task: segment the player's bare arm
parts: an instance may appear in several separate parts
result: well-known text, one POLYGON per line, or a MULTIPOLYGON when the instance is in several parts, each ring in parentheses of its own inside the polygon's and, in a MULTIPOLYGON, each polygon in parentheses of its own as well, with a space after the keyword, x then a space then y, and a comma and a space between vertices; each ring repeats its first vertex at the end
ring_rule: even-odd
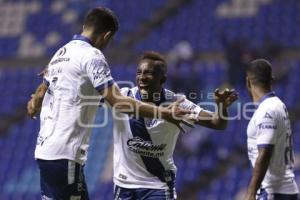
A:
POLYGON ((28 115, 32 118, 34 118, 39 111, 40 111, 42 104, 44 96, 48 88, 46 84, 44 83, 43 83, 39 85, 35 92, 31 97, 30 101, 28 101, 27 106, 27 111, 28 115))
POLYGON ((107 88, 100 92, 100 93, 109 104, 115 109, 122 113, 138 115, 142 117, 153 118, 160 118, 160 117, 177 125, 186 115, 191 113, 191 111, 179 108, 179 104, 183 99, 179 100, 170 106, 166 108, 167 107, 159 107, 133 99, 133 98, 122 95, 119 89, 116 85, 112 85, 112 86, 107 88))
POLYGON ((247 194, 245 198, 245 200, 255 200, 256 198, 257 191, 261 186, 261 184, 264 178, 268 168, 271 158, 273 150, 273 146, 267 146, 269 147, 262 148, 258 148, 259 153, 256 161, 255 164, 252 177, 250 183, 248 187, 247 194))
POLYGON ((219 89, 215 89, 215 100, 217 107, 217 111, 214 113, 203 111, 200 112, 199 116, 195 122, 197 124, 206 127, 219 130, 224 130, 227 126, 227 119, 228 113, 227 109, 232 103, 238 99, 238 95, 235 90, 232 90, 226 89, 220 93, 219 89))

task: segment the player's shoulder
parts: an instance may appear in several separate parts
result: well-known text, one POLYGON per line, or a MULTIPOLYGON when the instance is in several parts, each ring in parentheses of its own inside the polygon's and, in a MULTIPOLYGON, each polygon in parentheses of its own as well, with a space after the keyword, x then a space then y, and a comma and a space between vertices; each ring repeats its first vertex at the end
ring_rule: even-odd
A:
POLYGON ((277 117, 283 110, 284 112, 284 104, 279 98, 275 96, 267 99, 260 104, 259 107, 258 111, 259 111, 257 116, 259 117, 270 118, 277 117))
MULTIPOLYGON (((88 60, 91 59, 97 58, 103 60, 105 60, 105 57, 103 53, 98 49, 90 45, 90 44, 80 40, 72 40, 66 44, 61 48, 60 49, 65 49, 65 51, 70 52, 74 56, 88 60)), ((58 51, 59 52, 61 50, 58 50, 58 51)))
POLYGON ((94 47, 90 46, 88 47, 87 47, 85 52, 84 54, 86 58, 95 58, 99 59, 107 61, 106 60, 104 54, 98 49, 94 47))
POLYGON ((82 52, 82 57, 81 62, 86 66, 99 66, 104 67, 108 70, 109 65, 108 64, 105 57, 101 51, 95 48, 90 46, 86 51, 82 52), (88 65, 85 65, 86 64, 88 65))
POLYGON ((281 110, 281 107, 285 104, 276 96, 274 97, 272 97, 268 98, 261 103, 259 107, 261 110, 265 110, 276 111, 281 110))
POLYGON ((90 44, 84 41, 78 40, 71 40, 70 42, 66 44, 66 47, 71 50, 74 54, 76 56, 86 58, 91 58, 96 57, 104 59, 105 58, 103 53, 101 51, 90 44))

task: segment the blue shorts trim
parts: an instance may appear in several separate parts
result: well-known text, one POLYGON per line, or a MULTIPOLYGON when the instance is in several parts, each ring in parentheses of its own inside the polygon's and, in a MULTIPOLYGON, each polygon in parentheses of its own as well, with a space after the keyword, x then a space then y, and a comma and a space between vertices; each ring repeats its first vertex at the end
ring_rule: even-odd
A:
POLYGON ((149 189, 145 188, 129 189, 120 187, 116 185, 114 191, 114 200, 138 200, 142 199, 153 200, 175 200, 176 198, 176 194, 175 189, 174 187, 172 192, 168 189, 149 189))
POLYGON ((62 199, 62 200, 74 198, 73 199, 89 200, 87 188, 83 171, 83 166, 73 161, 68 160, 64 159, 58 160, 46 160, 36 159, 40 170, 40 182, 42 199, 53 199, 58 200, 62 199))

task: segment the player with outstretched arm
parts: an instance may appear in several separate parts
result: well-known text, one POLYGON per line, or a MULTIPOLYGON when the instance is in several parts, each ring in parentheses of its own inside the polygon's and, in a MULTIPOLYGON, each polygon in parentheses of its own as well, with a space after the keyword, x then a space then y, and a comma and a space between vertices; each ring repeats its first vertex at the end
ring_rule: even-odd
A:
MULTIPOLYGON (((176 126, 162 119, 155 119, 147 117, 139 117, 139 118, 116 112, 114 118, 114 182, 115 186, 114 191, 114 199, 119 200, 133 200, 138 199, 161 200, 176 199, 175 183, 176 175, 176 167, 173 160, 173 153, 178 136, 181 130, 176 126)), ((136 75, 136 82, 137 86, 132 88, 121 88, 122 94, 134 99, 160 106, 167 105, 183 97, 163 87, 167 77, 167 64, 163 57, 157 52, 145 52, 141 58, 138 64, 136 75)), ((185 100, 179 104, 180 107, 190 110, 195 114, 193 122, 198 125, 221 130, 225 129, 227 125, 227 109, 237 98, 236 92, 228 89, 225 92, 215 91, 217 109, 219 110, 214 113, 205 110, 190 101, 185 100)))
POLYGON ((172 109, 168 108, 158 107, 143 103, 121 94, 119 89, 111 76, 109 67, 101 50, 107 46, 118 29, 118 20, 112 11, 106 8, 95 8, 88 13, 84 21, 83 28, 83 32, 79 35, 75 35, 73 39, 57 51, 50 62, 44 76, 44 82, 38 88, 32 98, 28 103, 28 114, 33 118, 41 108, 40 117, 41 124, 35 151, 35 155, 40 171, 40 179, 42 199, 78 199, 85 200, 89 199, 83 171, 83 167, 87 157, 90 134, 90 130, 87 126, 93 123, 98 102, 97 97, 101 96, 113 107, 118 103, 118 110, 130 114, 138 114, 145 117, 153 117, 160 116, 178 125, 181 119, 176 118, 190 113, 190 111, 178 108, 175 103, 172 109))

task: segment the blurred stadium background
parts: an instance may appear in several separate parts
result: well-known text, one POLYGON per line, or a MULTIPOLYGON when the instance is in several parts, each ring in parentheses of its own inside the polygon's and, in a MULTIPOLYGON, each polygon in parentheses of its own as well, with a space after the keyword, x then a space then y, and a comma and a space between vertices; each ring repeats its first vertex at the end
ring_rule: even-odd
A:
MULTIPOLYGON (((169 68, 169 75, 167 87, 177 92, 197 92, 197 98, 192 100, 196 102, 209 100, 207 94, 216 88, 226 86, 235 87, 240 94, 239 104, 250 101, 244 85, 243 68, 248 61, 258 57, 265 57, 273 63, 276 80, 274 89, 287 105, 291 116, 294 135, 295 159, 295 168, 298 185, 300 181, 300 96, 299 88, 300 82, 300 0, 294 0, 132 0, 71 0, 67 1, 57 0, 0 0, 0 92, 1 96, 0 117, 0 200, 29 200, 40 199, 38 169, 33 157, 36 139, 39 128, 39 121, 29 119, 26 115, 26 103, 41 80, 37 75, 46 65, 53 53, 62 45, 69 41, 75 33, 79 33, 84 15, 89 8, 96 6, 106 6, 114 10, 120 20, 120 29, 112 45, 104 52, 110 64, 113 75, 116 80, 134 80, 137 57, 145 50, 155 50, 161 52, 168 58, 169 68)), ((222 133, 199 127, 179 139, 175 155, 178 171, 176 182, 179 199, 224 200, 240 199, 249 181, 251 173, 246 147, 246 133, 247 119, 230 121, 229 127, 222 133)), ((89 158, 85 169, 91 200, 103 200, 112 199, 112 123, 110 119, 108 127, 93 129, 89 158)), ((238 112, 238 102, 231 108, 231 115, 238 112)), ((101 109, 96 120, 101 121, 101 109)))

